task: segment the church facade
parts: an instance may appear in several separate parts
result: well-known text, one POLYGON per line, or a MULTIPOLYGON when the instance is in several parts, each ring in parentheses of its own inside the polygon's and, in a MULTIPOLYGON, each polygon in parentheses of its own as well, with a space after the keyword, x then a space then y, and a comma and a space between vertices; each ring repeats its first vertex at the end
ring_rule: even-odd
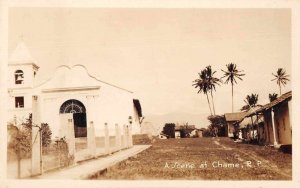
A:
POLYGON ((108 126, 110 135, 115 135, 115 125, 122 126, 131 124, 132 134, 139 134, 140 130, 142 115, 140 103, 134 96, 133 92, 102 81, 90 74, 85 66, 80 64, 71 66, 63 65, 57 67, 54 73, 46 81, 40 82, 36 79, 39 69, 39 67, 30 54, 24 42, 20 42, 9 58, 9 120, 17 125, 25 121, 35 108, 37 114, 36 118, 38 118, 37 122, 49 124, 52 131, 53 138, 62 136, 63 128, 70 120, 74 122, 74 127, 75 137, 87 137, 87 127, 93 125, 95 132, 95 136, 103 136, 105 124, 108 126))

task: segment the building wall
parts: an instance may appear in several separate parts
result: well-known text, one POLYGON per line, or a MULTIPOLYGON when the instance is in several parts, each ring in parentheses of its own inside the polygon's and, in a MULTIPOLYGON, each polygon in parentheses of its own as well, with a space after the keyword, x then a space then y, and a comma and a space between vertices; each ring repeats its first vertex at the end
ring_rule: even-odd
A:
POLYGON ((77 100, 83 103, 86 109, 87 121, 87 126, 92 122, 94 123, 95 131, 95 136, 104 136, 104 126, 106 122, 108 125, 110 135, 115 135, 115 127, 117 123, 123 133, 123 125, 129 125, 128 118, 129 116, 133 116, 133 111, 132 98, 130 94, 131 93, 127 94, 122 91, 118 91, 110 87, 103 86, 98 90, 86 92, 80 92, 72 91, 61 94, 63 93, 42 94, 42 111, 41 115, 42 117, 42 121, 50 125, 54 135, 58 135, 59 131, 59 126, 58 122, 60 122, 59 111, 60 108, 63 103, 68 100, 73 99, 77 100))
MULTIPOLYGON (((53 138, 59 136, 60 126, 60 120, 59 111, 62 104, 66 101, 71 99, 75 99, 83 103, 86 109, 87 121, 87 126, 89 126, 90 122, 93 122, 96 136, 104 136, 104 126, 107 122, 109 130, 109 135, 115 135, 116 123, 120 128, 123 135, 123 125, 129 125, 128 117, 130 116, 134 117, 133 93, 100 81, 89 75, 85 67, 79 65, 71 67, 63 66, 59 67, 51 78, 45 82, 38 85, 33 89, 20 89, 16 88, 12 89, 9 105, 10 105, 10 119, 13 120, 14 115, 17 115, 19 119, 25 120, 32 111, 32 96, 38 96, 40 109, 41 123, 48 123, 53 133, 53 138), (24 109, 16 109, 14 105, 14 96, 24 95, 25 104, 24 109)), ((133 130, 136 130, 136 122, 133 121, 133 130)))
POLYGON ((23 65, 9 65, 9 69, 8 78, 9 88, 33 88, 35 82, 34 81, 34 68, 32 64, 27 64, 23 65), (22 70, 24 74, 24 76, 23 80, 24 80, 22 84, 15 84, 15 71, 18 70, 22 70))
MULTIPOLYGON (((104 135, 104 123, 108 123, 110 135, 115 135, 115 124, 121 127, 121 131, 123 134, 123 125, 130 125, 128 120, 129 116, 134 116, 133 111, 134 113, 133 107, 134 109, 133 102, 133 94, 119 89, 108 86, 102 85, 100 92, 99 97, 94 107, 96 118, 96 122, 95 127, 96 135, 104 135)), ((135 126, 135 124, 132 125, 135 126)))
MULTIPOLYGON (((274 122, 276 130, 275 131, 276 141, 277 139, 278 144, 292 144, 292 132, 290 120, 289 106, 288 103, 281 103, 281 105, 274 108, 274 117, 275 121, 274 122)), ((264 112, 265 125, 265 129, 266 143, 269 144, 274 144, 274 136, 272 124, 271 110, 268 110, 264 112)))
POLYGON ((235 130, 234 125, 233 127, 233 122, 229 122, 231 121, 227 122, 228 127, 227 130, 228 131, 227 134, 228 137, 233 137, 234 135, 233 134, 235 130))
POLYGON ((264 133, 265 131, 266 144, 273 144, 274 142, 274 136, 272 124, 271 110, 268 110, 263 113, 264 117, 264 130, 265 128, 264 133))
POLYGON ((9 94, 8 99, 8 121, 10 122, 17 121, 17 124, 20 124, 26 120, 29 116, 32 110, 32 89, 34 85, 34 72, 35 70, 32 64, 18 65, 13 65, 9 64, 8 73, 8 90, 9 94), (23 75, 23 83, 21 84, 16 84, 15 81, 15 71, 18 70, 22 70, 24 74, 23 75), (22 97, 20 96, 24 97, 24 107, 22 108, 16 108, 15 105, 15 97, 22 97), (16 119, 13 118, 16 117, 16 119))
POLYGON ((14 117, 16 117, 17 124, 20 124, 26 120, 29 116, 32 110, 32 96, 29 89, 19 90, 21 89, 15 91, 11 91, 9 94, 8 101, 8 120, 9 122, 13 122, 15 121, 14 117), (22 108, 15 108, 15 97, 19 97, 17 96, 23 96, 24 98, 24 107, 22 108))
POLYGON ((281 144, 291 144, 292 142, 292 134, 291 129, 289 112, 288 103, 281 103, 281 105, 277 108, 275 108, 274 117, 275 115, 275 123, 278 133, 278 143, 281 144))

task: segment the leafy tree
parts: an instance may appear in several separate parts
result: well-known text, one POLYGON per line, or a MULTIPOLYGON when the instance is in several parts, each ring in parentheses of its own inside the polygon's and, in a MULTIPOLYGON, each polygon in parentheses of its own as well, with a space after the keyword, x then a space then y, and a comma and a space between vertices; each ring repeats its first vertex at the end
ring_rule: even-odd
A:
POLYGON ((271 94, 269 94, 269 99, 271 103, 273 101, 276 100, 278 95, 275 93, 271 94))
POLYGON ((231 63, 226 65, 227 69, 226 71, 222 70, 224 72, 224 76, 220 79, 225 78, 226 78, 225 82, 227 85, 230 81, 232 89, 232 90, 231 94, 232 92, 232 112, 234 112, 233 97, 233 85, 238 83, 237 82, 236 79, 243 80, 242 77, 243 76, 244 76, 246 75, 240 72, 244 72, 242 71, 237 70, 236 65, 237 64, 231 63))
POLYGON ((277 72, 276 74, 272 73, 272 74, 275 78, 270 81, 275 81, 275 79, 279 87, 280 95, 282 94, 281 91, 281 86, 285 86, 286 85, 288 81, 291 81, 288 79, 289 75, 287 75, 286 71, 282 68, 278 68, 277 72))
POLYGON ((166 123, 163 129, 163 132, 164 134, 169 136, 169 138, 175 138, 175 124, 173 123, 166 123))
POLYGON ((225 127, 227 124, 226 120, 224 116, 217 115, 213 116, 209 116, 208 119, 210 121, 210 125, 209 129, 210 129, 212 137, 213 136, 224 136, 225 132, 220 130, 226 129, 225 128, 225 127))

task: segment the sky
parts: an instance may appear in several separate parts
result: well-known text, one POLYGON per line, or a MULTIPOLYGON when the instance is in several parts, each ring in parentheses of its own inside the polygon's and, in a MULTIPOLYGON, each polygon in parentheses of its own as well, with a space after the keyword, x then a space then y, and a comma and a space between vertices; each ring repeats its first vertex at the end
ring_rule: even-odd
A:
MULTIPOLYGON (((136 98, 140 100, 144 115, 165 114, 176 112, 195 114, 209 114, 206 96, 200 93, 192 86, 193 80, 198 79, 198 73, 207 66, 211 65, 213 70, 217 71, 215 75, 221 77, 227 64, 231 62, 237 64, 237 69, 243 70, 246 76, 234 86, 234 100, 235 112, 245 105, 244 100, 247 94, 255 93, 259 94, 258 104, 267 104, 269 93, 279 93, 279 87, 271 79, 278 68, 283 68, 291 75, 291 12, 287 9, 168 9, 160 8, 156 9, 132 8, 121 9, 113 8, 109 9, 101 8, 9 8, 9 54, 13 51, 19 41, 23 39, 40 68, 36 78, 43 80, 49 78, 53 73, 56 67, 63 64, 68 65, 82 64, 86 66, 90 73, 104 81, 133 91, 136 98)), ((231 86, 224 84, 215 88, 214 97, 216 114, 223 114, 231 111, 231 86)), ((283 89, 283 93, 292 89, 289 82, 283 89)))

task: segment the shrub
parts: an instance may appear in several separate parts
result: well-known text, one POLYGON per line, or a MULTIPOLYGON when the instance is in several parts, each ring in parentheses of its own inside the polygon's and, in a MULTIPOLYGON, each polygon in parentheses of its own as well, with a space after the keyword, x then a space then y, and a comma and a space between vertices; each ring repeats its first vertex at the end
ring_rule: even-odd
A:
POLYGON ((10 122, 7 127, 9 136, 10 136, 10 139, 8 143, 8 149, 13 151, 16 155, 18 159, 27 158, 31 156, 31 124, 32 124, 31 120, 31 116, 29 114, 29 117, 25 122, 18 126, 16 126, 12 123, 10 122))
MULTIPOLYGON (((8 144, 8 149, 10 149, 14 151, 17 156, 18 159, 27 158, 31 156, 31 148, 32 148, 31 144, 32 140, 32 125, 33 127, 32 120, 32 114, 29 114, 29 117, 22 123, 18 126, 15 126, 12 122, 8 123, 8 133, 10 136, 10 140, 8 144)), ((45 147, 49 146, 51 142, 52 131, 47 123, 42 123, 41 125, 42 137, 42 146, 45 147)))
POLYGON ((42 138, 42 146, 44 147, 48 147, 51 143, 52 132, 48 124, 47 123, 43 123, 41 124, 42 138))

